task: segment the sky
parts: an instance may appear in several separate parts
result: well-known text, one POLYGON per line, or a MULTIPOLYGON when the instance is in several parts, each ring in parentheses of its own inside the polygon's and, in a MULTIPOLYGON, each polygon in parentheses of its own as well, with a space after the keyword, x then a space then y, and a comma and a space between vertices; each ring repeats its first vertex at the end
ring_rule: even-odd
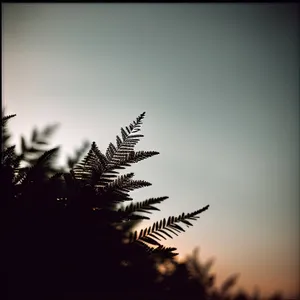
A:
POLYGON ((157 207, 161 209, 144 226, 165 217, 193 211, 209 204, 209 208, 192 227, 175 239, 166 241, 166 246, 176 246, 182 258, 198 246, 200 250, 200 262, 215 258, 214 271, 217 275, 217 284, 233 273, 241 274, 237 286, 251 292, 257 285, 264 296, 279 289, 288 297, 299 291, 299 90, 299 34, 296 4, 46 4, 6 4, 2 5, 2 100, 7 114, 18 114, 9 124, 13 137, 12 142, 19 144, 21 134, 28 138, 34 126, 39 128, 58 121, 61 125, 53 139, 53 146, 61 145, 60 164, 86 139, 96 142, 103 152, 120 132, 120 128, 126 126, 145 110, 146 114, 142 128, 144 137, 135 149, 160 151, 160 155, 141 162, 131 168, 136 178, 150 181, 153 186, 131 193, 136 202, 152 197, 169 196, 168 200, 157 207))

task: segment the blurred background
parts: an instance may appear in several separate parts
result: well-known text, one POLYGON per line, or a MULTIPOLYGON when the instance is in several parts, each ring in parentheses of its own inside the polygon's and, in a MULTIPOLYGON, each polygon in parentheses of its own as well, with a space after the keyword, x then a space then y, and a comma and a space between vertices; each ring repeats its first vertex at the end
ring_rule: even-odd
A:
POLYGON ((137 179, 148 180, 154 185, 131 194, 136 201, 162 196, 170 197, 144 226, 165 217, 193 211, 210 203, 210 207, 192 227, 175 239, 167 241, 166 245, 177 247, 181 258, 200 246, 200 260, 216 258, 214 270, 217 274, 217 283, 236 271, 242 274, 237 286, 251 292, 258 285, 263 296, 280 289, 286 297, 292 297, 299 289, 299 48, 299 24, 297 4, 65 4, 7 4, 2 4, 2 99, 6 114, 18 114, 9 124, 13 137, 12 142, 19 144, 21 134, 29 137, 34 126, 41 127, 59 121, 61 125, 53 140, 53 146, 61 145, 60 165, 85 139, 96 142, 101 150, 106 151, 109 142, 113 142, 121 127, 126 126, 145 110, 146 116, 142 130, 145 137, 138 145, 137 150, 156 150, 161 154, 132 167, 137 179))

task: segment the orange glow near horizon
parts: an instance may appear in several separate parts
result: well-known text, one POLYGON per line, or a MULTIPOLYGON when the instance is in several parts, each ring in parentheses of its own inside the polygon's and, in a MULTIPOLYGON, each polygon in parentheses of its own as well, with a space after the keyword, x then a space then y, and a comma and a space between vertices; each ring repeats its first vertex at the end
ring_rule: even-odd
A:
MULTIPOLYGON (((270 270, 261 268, 259 271, 253 268, 245 269, 241 272, 235 268, 237 267, 224 259, 218 259, 217 257, 213 257, 208 253, 214 253, 213 249, 210 251, 203 246, 199 248, 198 259, 202 264, 213 258, 214 263, 211 269, 211 274, 216 274, 216 287, 219 287, 230 275, 239 274, 239 277, 236 285, 232 290, 232 292, 236 292, 240 290, 244 290, 251 295, 257 288, 259 290, 262 297, 267 297, 274 294, 276 292, 281 292, 284 297, 288 299, 294 299, 300 294, 299 285, 299 272, 292 277, 288 273, 287 275, 280 273, 276 276, 269 277, 270 270)), ((181 247, 179 246, 181 251, 177 257, 178 262, 184 262, 187 256, 191 256, 192 252, 189 248, 181 247)), ((298 263, 298 270, 300 270, 300 266, 298 263)))

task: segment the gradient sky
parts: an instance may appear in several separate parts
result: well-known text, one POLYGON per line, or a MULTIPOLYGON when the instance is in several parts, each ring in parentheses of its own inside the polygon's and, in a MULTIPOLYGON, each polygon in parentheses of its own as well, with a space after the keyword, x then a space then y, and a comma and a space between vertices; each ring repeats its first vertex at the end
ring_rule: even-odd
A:
POLYGON ((299 35, 296 5, 264 4, 88 4, 2 4, 3 100, 7 115, 15 112, 18 116, 9 123, 18 145, 20 134, 29 135, 34 125, 40 127, 58 121, 62 125, 53 139, 53 145, 62 144, 61 162, 86 138, 90 141, 96 141, 100 149, 105 151, 110 141, 115 142, 115 136, 141 113, 147 111, 142 131, 145 136, 136 149, 159 151, 161 154, 132 167, 137 179, 148 180, 154 185, 131 194, 137 200, 167 195, 171 198, 160 206, 161 212, 154 215, 151 223, 161 218, 192 211, 210 203, 210 209, 185 233, 165 245, 175 245, 182 256, 190 254, 195 247, 200 246, 200 259, 204 261, 212 257, 216 259, 214 268, 219 282, 232 273, 241 273, 238 285, 251 292, 255 286, 259 286, 263 294, 279 289, 290 295, 299 290, 299 86, 299 35))

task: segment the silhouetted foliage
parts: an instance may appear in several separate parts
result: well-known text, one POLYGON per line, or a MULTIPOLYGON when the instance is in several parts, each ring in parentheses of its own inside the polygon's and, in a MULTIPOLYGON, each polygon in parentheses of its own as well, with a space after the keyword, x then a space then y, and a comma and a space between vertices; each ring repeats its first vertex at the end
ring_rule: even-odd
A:
POLYGON ((189 226, 208 206, 189 214, 169 218, 156 223, 138 233, 130 231, 138 221, 147 218, 142 214, 158 210, 155 206, 169 197, 152 198, 139 203, 119 208, 118 204, 132 200, 129 195, 130 191, 151 185, 149 182, 133 179, 134 173, 119 175, 118 171, 140 161, 158 154, 154 151, 133 151, 142 136, 139 132, 145 112, 125 129, 121 128, 121 137, 117 136, 116 145, 110 143, 105 155, 100 151, 95 142, 81 162, 76 162, 86 147, 79 150, 74 160, 68 159, 69 171, 57 172, 53 164, 60 148, 45 150, 40 147, 48 144, 47 138, 52 134, 57 125, 49 126, 42 131, 34 129, 30 144, 21 137, 21 155, 15 154, 15 146, 9 146, 5 122, 14 116, 2 117, 2 124, 4 134, 2 153, 1 184, 4 188, 1 192, 4 206, 1 213, 5 220, 7 253, 7 263, 5 268, 9 279, 9 294, 12 298, 25 297, 33 298, 58 297, 64 298, 102 296, 112 298, 119 296, 134 291, 137 299, 143 297, 155 282, 158 275, 155 261, 169 259, 176 255, 175 248, 167 248, 160 244, 160 237, 166 238, 185 230, 177 224, 184 223, 189 226), (21 166, 21 162, 26 162, 26 166, 21 166))
POLYGON ((185 231, 182 225, 189 227, 209 206, 207 205, 193 212, 163 219, 137 232, 134 228, 144 219, 149 219, 149 214, 159 210, 156 206, 169 198, 166 196, 147 199, 138 203, 124 204, 131 201, 130 191, 152 185, 146 181, 133 179, 135 173, 127 173, 120 175, 119 171, 125 169, 135 163, 159 154, 155 151, 135 151, 134 148, 142 136, 139 132, 146 113, 142 113, 138 118, 126 127, 121 129, 121 136, 116 136, 116 144, 110 143, 104 155, 93 141, 89 151, 87 141, 76 151, 74 156, 67 159, 67 165, 61 169, 54 165, 59 151, 58 147, 48 149, 49 139, 57 127, 57 124, 48 126, 42 130, 34 129, 29 143, 21 136, 21 154, 16 153, 15 146, 9 144, 10 135, 7 129, 7 121, 16 115, 2 116, 2 143, 0 181, 1 191, 1 240, 5 250, 2 256, 1 272, 6 280, 8 299, 121 299, 195 299, 245 299, 244 294, 237 294, 233 298, 227 293, 236 282, 237 276, 231 276, 224 282, 219 290, 215 288, 215 274, 209 274, 213 261, 209 261, 205 264, 200 264, 196 251, 182 263, 175 260, 176 248, 163 246, 162 241, 185 231))

